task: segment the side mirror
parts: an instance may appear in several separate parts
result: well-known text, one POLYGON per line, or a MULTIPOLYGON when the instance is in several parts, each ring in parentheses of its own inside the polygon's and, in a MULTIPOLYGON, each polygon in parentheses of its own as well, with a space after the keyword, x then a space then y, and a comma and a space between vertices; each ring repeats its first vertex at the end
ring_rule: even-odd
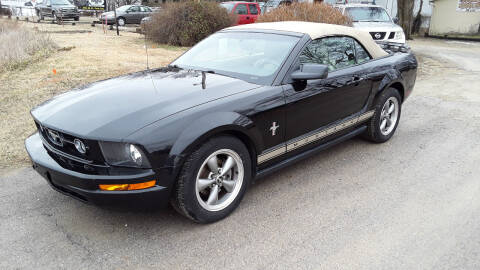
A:
POLYGON ((291 74, 291 78, 294 80, 306 80, 323 79, 327 78, 328 74, 328 67, 327 65, 317 64, 302 64, 301 66, 300 64, 300 69, 295 71, 291 74))
POLYGON ((51 7, 51 4, 47 4, 47 7, 51 7))
POLYGON ((396 16, 394 19, 393 17, 393 22, 396 24, 398 24, 399 20, 396 16))

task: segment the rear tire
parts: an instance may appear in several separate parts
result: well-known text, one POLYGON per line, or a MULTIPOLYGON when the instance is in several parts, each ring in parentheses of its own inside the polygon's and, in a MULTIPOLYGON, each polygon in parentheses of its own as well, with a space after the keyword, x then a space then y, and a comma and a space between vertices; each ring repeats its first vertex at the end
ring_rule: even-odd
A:
POLYGON ((394 134, 400 120, 401 110, 401 97, 397 89, 393 88, 388 88, 381 93, 374 101, 375 107, 375 113, 368 123, 367 130, 363 135, 364 138, 376 143, 382 143, 388 141, 394 134))
POLYGON ((251 159, 248 151, 244 144, 237 138, 228 136, 222 136, 210 139, 203 144, 188 157, 183 166, 177 181, 171 203, 179 213, 192 220, 199 223, 210 223, 215 222, 224 218, 234 211, 241 201, 250 183, 252 171, 251 159))

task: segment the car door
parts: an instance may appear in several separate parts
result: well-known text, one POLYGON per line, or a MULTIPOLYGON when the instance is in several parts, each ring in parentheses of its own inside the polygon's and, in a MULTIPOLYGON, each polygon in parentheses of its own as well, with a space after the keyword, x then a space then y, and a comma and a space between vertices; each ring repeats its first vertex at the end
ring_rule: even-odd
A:
POLYGON ((247 23, 254 23, 258 17, 259 13, 258 3, 253 3, 252 4, 248 4, 249 11, 249 15, 250 15, 248 19, 250 21, 247 23))
POLYGON ((51 0, 46 0, 43 4, 42 2, 41 10, 42 14, 47 16, 52 16, 51 9, 51 0))
POLYGON ((237 4, 234 10, 234 14, 238 15, 237 16, 237 24, 247 24, 249 23, 249 19, 247 19, 248 16, 249 18, 247 5, 243 3, 238 3, 240 4, 237 4))
POLYGON ((285 91, 287 103, 286 114, 287 124, 286 139, 293 141, 309 133, 343 120, 352 115, 361 111, 368 99, 371 89, 371 81, 366 79, 366 75, 362 68, 361 63, 356 63, 355 40, 349 37, 328 37, 312 41, 305 47, 297 60, 297 65, 305 63, 323 64, 328 66, 329 72, 327 79, 313 80, 305 82, 295 82, 285 86, 285 91))
POLYGON ((128 13, 125 14, 126 23, 130 24, 135 23, 140 23, 138 22, 142 19, 139 19, 140 13, 140 7, 138 6, 133 6, 128 9, 128 13))

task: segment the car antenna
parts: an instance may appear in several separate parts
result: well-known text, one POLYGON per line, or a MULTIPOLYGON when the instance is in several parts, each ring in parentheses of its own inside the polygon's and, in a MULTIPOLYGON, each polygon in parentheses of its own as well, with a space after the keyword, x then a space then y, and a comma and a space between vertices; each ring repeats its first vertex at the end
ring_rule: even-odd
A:
POLYGON ((145 29, 144 40, 144 45, 146 53, 146 66, 148 72, 149 69, 149 64, 148 51, 147 40, 148 28, 147 24, 144 24, 145 29))

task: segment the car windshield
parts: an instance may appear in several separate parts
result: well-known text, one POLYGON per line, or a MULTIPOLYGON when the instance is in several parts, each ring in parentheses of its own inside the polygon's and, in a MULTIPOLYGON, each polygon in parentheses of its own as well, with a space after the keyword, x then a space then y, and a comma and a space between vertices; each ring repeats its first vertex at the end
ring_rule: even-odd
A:
POLYGON ((124 12, 130 8, 132 6, 128 5, 124 5, 126 6, 122 6, 116 9, 117 12, 124 12))
POLYGON ((234 3, 221 3, 220 5, 226 9, 228 9, 226 10, 230 13, 232 10, 234 6, 234 3))
POLYGON ((293 36, 263 33, 231 32, 221 32, 212 35, 199 43, 176 60, 171 64, 182 68, 213 72, 219 74, 242 79, 243 80, 259 84, 271 84, 277 71, 278 71, 293 48, 298 42, 299 38, 293 36))
POLYGON ((351 17, 354 22, 370 21, 377 22, 389 22, 391 21, 390 17, 384 9, 380 7, 351 7, 346 9, 347 14, 351 17))
POLYGON ((67 0, 53 0, 50 2, 54 5, 71 5, 71 3, 67 0))

